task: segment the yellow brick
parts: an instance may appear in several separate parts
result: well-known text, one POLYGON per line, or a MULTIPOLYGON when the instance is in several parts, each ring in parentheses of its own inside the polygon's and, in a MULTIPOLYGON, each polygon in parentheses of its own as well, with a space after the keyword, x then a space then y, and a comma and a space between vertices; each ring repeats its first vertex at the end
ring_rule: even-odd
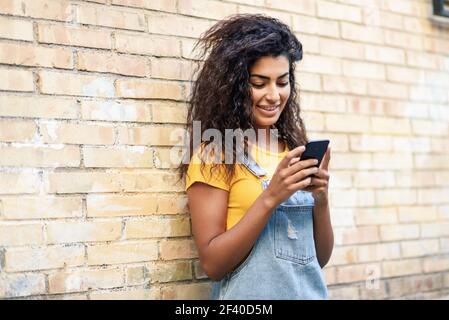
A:
POLYGON ((298 2, 294 0, 267 0, 266 2, 266 6, 270 8, 278 9, 290 12, 300 13, 310 15, 315 15, 315 2, 311 0, 303 0, 305 1, 298 2))
POLYGON ((323 272, 325 280, 326 285, 328 285, 328 286, 336 283, 336 274, 335 268, 326 266, 323 270, 323 272))
POLYGON ((151 300, 160 299, 160 292, 158 288, 152 288, 150 289, 131 289, 124 291, 118 291, 98 292, 94 292, 90 293, 90 299, 93 300, 151 300))
POLYGON ((346 98, 342 96, 328 95, 323 93, 318 94, 309 94, 303 97, 302 105, 301 106, 302 110, 308 110, 328 112, 333 112, 342 113, 346 111, 346 98))
POLYGON ((61 48, 49 48, 24 44, 8 43, 0 43, 0 62, 6 64, 30 66, 49 67, 70 69, 73 68, 73 61, 72 52, 69 50, 61 48))
POLYGON ((370 128, 369 118, 363 116, 339 115, 326 115, 326 128, 332 131, 355 132, 364 132, 370 128))
POLYGON ((14 69, 0 68, 0 90, 15 91, 21 91, 30 92, 34 91, 33 73, 31 71, 21 70, 14 69))
POLYGON ((423 37, 409 32, 408 33, 391 30, 384 30, 385 40, 385 44, 397 47, 408 49, 423 50, 423 37))
POLYGON ((65 73, 42 71, 39 74, 39 81, 41 92, 48 94, 56 94, 80 96, 111 97, 115 95, 114 90, 113 79, 104 77, 100 77, 89 75, 84 75, 69 73, 65 73))
POLYGON ((376 201, 378 205, 388 206, 389 205, 412 205, 416 203, 418 198, 415 190, 411 189, 390 189, 388 190, 376 190, 376 201))
POLYGON ((10 121, 0 120, 0 141, 5 142, 25 142, 33 139, 37 132, 37 128, 35 122, 31 121, 10 121))
POLYGON ((387 152, 392 150, 392 138, 388 136, 382 135, 372 135, 363 133, 359 135, 352 135, 348 138, 350 138, 350 147, 352 151, 363 152, 373 151, 374 152, 387 152))
POLYGON ((22 96, 5 95, 0 97, 0 116, 22 117, 41 118, 55 118, 72 119, 77 118, 78 110, 78 106, 76 100, 52 97, 22 96))
POLYGON ((171 146, 180 144, 182 141, 182 135, 180 138, 178 133, 183 131, 176 127, 145 126, 147 127, 144 127, 119 128, 119 139, 121 144, 134 145, 140 145, 163 146, 171 146))
POLYGON ((381 46, 365 45, 365 56, 368 61, 373 61, 388 64, 405 64, 405 54, 404 50, 395 48, 381 46))
POLYGON ((32 245, 38 245, 43 243, 43 224, 30 224, 6 222, 0 222, 0 246, 9 246, 32 245))
POLYGON ((118 52, 138 54, 147 55, 179 57, 181 54, 179 40, 175 38, 165 36, 147 35, 144 36, 140 35, 120 33, 116 33, 115 38, 115 47, 118 52))
POLYGON ((85 193, 108 192, 118 192, 121 190, 120 186, 119 175, 112 172, 97 172, 71 171, 69 172, 58 172, 48 173, 44 175, 45 187, 47 193, 56 193, 60 194, 65 193, 85 193))
POLYGON ((205 300, 210 298, 211 287, 210 283, 194 283, 192 284, 176 284, 168 286, 162 288, 162 299, 165 300, 205 300))
POLYGON ((430 69, 438 69, 440 64, 439 59, 440 59, 439 55, 427 53, 408 51, 407 52, 407 65, 414 67, 430 69))
POLYGON ((364 62, 347 61, 343 61, 343 75, 347 76, 351 78, 357 78, 372 79, 385 80, 386 76, 385 66, 380 64, 364 62))
POLYGON ((22 16, 45 19, 65 21, 71 21, 72 17, 71 15, 70 4, 68 1, 60 0, 42 0, 38 1, 30 0, 23 0, 19 2, 12 0, 3 0, 2 7, 0 11, 5 13, 22 16))
POLYGON ((413 133, 417 135, 434 136, 447 136, 449 132, 449 127, 447 123, 443 122, 432 121, 426 120, 412 120, 412 125, 413 133))
POLYGON ((160 253, 162 260, 185 259, 194 258, 198 257, 196 246, 193 240, 165 240, 160 242, 160 253))
POLYGON ((0 279, 0 295, 1 299, 6 298, 22 297, 40 294, 44 294, 46 292, 45 279, 45 275, 38 273, 20 273, 18 274, 7 274, 3 275, 0 279))
MULTIPOLYGON (((0 37, 3 38, 18 40, 33 41, 33 25, 31 21, 27 21, 15 19, 12 19, 8 17, 0 16, 0 37)), ((3 8, 3 2, 2 5, 3 8)))
POLYGON ((360 299, 359 288, 356 286, 352 286, 346 287, 330 287, 328 291, 329 291, 329 299, 332 300, 355 300, 360 299))
POLYGON ((183 16, 164 13, 158 12, 148 12, 148 30, 150 33, 181 36, 193 38, 197 38, 206 30, 211 26, 211 23, 207 20, 183 16))
POLYGON ((178 166, 182 159, 182 148, 174 147, 170 147, 172 148, 155 148, 154 155, 154 163, 156 168, 168 169, 169 168, 175 168, 178 166))
POLYGON ((317 74, 302 72, 298 70, 296 72, 295 70, 296 76, 296 78, 300 85, 300 88, 304 91, 321 91, 321 79, 319 75, 317 74))
POLYGON ((362 44, 348 41, 345 41, 341 39, 335 39, 319 38, 320 44, 319 50, 321 54, 327 56, 331 56, 343 58, 350 58, 362 60, 364 59, 364 48, 362 44))
POLYGON ((423 70, 393 66, 387 66, 387 80, 395 82, 405 83, 418 84, 424 82, 425 77, 425 73, 423 70))
POLYGON ((181 103, 163 102, 159 102, 155 103, 152 103, 151 108, 154 123, 177 123, 182 124, 186 123, 187 113, 187 109, 186 105, 181 103))
POLYGON ((303 59, 300 66, 300 69, 305 72, 324 74, 339 75, 342 73, 342 68, 340 60, 332 57, 326 57, 315 55, 310 55, 303 59))
POLYGON ((342 38, 344 39, 357 41, 358 42, 364 42, 382 44, 384 36, 383 35, 383 30, 375 27, 370 27, 357 25, 352 23, 342 22, 341 25, 342 38))
POLYGON ((117 100, 116 101, 110 100, 101 101, 89 100, 81 100, 81 108, 82 118, 86 120, 104 120, 108 121, 133 122, 151 122, 151 115, 150 106, 147 102, 131 101, 125 100, 121 101, 117 100))
POLYGON ((437 237, 441 237, 448 236, 449 234, 449 222, 444 222, 440 221, 442 222, 432 223, 425 223, 421 224, 421 237, 424 238, 433 237, 431 238, 437 237))
POLYGON ((348 21, 353 22, 360 23, 362 20, 361 9, 356 7, 324 1, 318 1, 317 4, 317 16, 323 18, 327 19, 348 21))
POLYGON ((410 92, 409 97, 411 101, 427 102, 436 103, 448 103, 447 88, 439 88, 433 85, 434 84, 430 84, 426 86, 422 85, 414 86, 410 86, 409 91, 410 92))
POLYGON ((158 208, 159 202, 157 197, 150 195, 140 195, 124 196, 118 195, 102 196, 87 195, 87 211, 89 217, 105 217, 146 215, 158 213, 158 208))
POLYGON ((137 266, 135 267, 127 267, 126 270, 126 283, 129 285, 139 285, 144 284, 146 280, 145 277, 145 267, 143 266, 137 266))
POLYGON ((391 98, 406 99, 408 96, 408 89, 406 85, 402 84, 397 84, 378 81, 368 81, 368 91, 369 95, 374 96, 385 98, 391 98))
POLYGON ((152 150, 142 146, 136 146, 134 147, 107 148, 95 147, 83 147, 84 161, 86 167, 116 167, 149 168, 153 167, 152 150))
POLYGON ((190 80, 193 70, 193 62, 189 61, 173 59, 169 58, 151 58, 151 77, 154 78, 166 79, 179 80, 190 80))
POLYGON ((48 43, 68 45, 73 46, 86 47, 107 49, 111 49, 111 36, 110 32, 101 30, 95 30, 85 27, 74 27, 65 25, 45 24, 38 24, 38 41, 41 43, 48 43))
POLYGON ((301 33, 312 34, 316 34, 322 36, 337 38, 341 37, 340 36, 338 21, 333 21, 321 19, 318 19, 314 17, 307 16, 293 15, 293 30, 301 33))
POLYGON ((78 246, 65 247, 57 246, 51 246, 40 249, 7 249, 5 255, 5 270, 8 272, 23 271, 36 270, 53 269, 57 268, 79 266, 84 263, 84 246, 78 246))
POLYGON ((78 69, 82 70, 122 74, 122 75, 145 76, 149 75, 149 65, 146 58, 120 55, 109 53, 89 52, 78 52, 78 69))
POLYGON ((159 282, 166 282, 187 280, 192 279, 192 274, 191 265, 189 261, 177 261, 168 263, 162 262, 157 262, 146 266, 146 277, 149 279, 150 283, 159 282))
POLYGON ((366 171, 362 172, 354 172, 353 176, 354 186, 357 188, 376 188, 391 187, 395 185, 395 177, 393 171, 375 171, 371 172, 366 171))
POLYGON ((367 262, 398 259, 401 257, 401 248, 399 243, 382 243, 380 244, 361 245, 357 247, 357 260, 360 262, 367 262))
POLYGON ((359 208, 356 212, 355 219, 357 225, 373 225, 394 224, 398 222, 397 216, 395 208, 387 208, 365 209, 359 208))
POLYGON ((384 154, 380 153, 375 153, 377 154, 373 154, 373 167, 377 169, 399 169, 397 170, 406 169, 413 169, 413 158, 411 154, 403 153, 388 153, 384 154))
POLYGON ((0 198, 0 204, 1 214, 3 218, 16 220, 21 219, 57 218, 61 218, 65 217, 69 218, 82 217, 82 201, 80 197, 30 197, 22 196, 20 197, 8 197, 0 198))
POLYGON ((434 255, 439 253, 439 240, 435 239, 436 240, 424 240, 406 241, 401 243, 401 248, 403 258, 414 257, 425 256, 430 255, 434 255))
POLYGON ((348 283, 352 282, 365 281, 369 279, 372 274, 373 270, 379 270, 379 274, 381 269, 380 264, 376 263, 371 263, 369 264, 362 264, 346 266, 340 266, 336 268, 337 275, 337 279, 338 283, 348 283))
POLYGON ((382 241, 390 241, 399 240, 414 239, 418 238, 420 233, 419 225, 415 224, 403 224, 399 225, 389 225, 380 227, 380 236, 382 241))
POLYGON ((330 162, 329 167, 331 169, 369 169, 373 167, 372 155, 369 153, 334 153, 330 162))
POLYGON ((151 261, 158 259, 158 247, 156 241, 148 241, 144 242, 139 242, 114 243, 91 246, 87 246, 88 264, 91 265, 116 264, 151 261))
POLYGON ((49 293, 64 293, 86 291, 90 289, 105 289, 123 286, 123 271, 119 268, 113 268, 111 269, 83 270, 79 270, 67 272, 58 272, 49 275, 49 293))
POLYGON ((178 181, 179 175, 176 173, 169 173, 157 171, 147 172, 140 171, 135 173, 123 173, 120 178, 122 187, 125 192, 171 192, 176 191, 180 192, 184 191, 184 184, 178 181))
POLYGON ((331 266, 340 265, 353 264, 357 262, 357 247, 352 246, 350 247, 345 246, 343 247, 337 247, 333 249, 331 258, 328 265, 331 266))
POLYGON ((151 238, 162 237, 169 237, 190 236, 190 220, 184 217, 182 218, 172 218, 168 219, 152 218, 147 218, 144 220, 127 220, 125 226, 125 238, 128 239, 151 238))
POLYGON ((178 12, 184 15, 201 17, 205 18, 214 19, 220 20, 226 17, 237 13, 237 6, 234 4, 225 3, 216 1, 204 0, 185 0, 178 3, 178 12))
POLYGON ((339 228, 335 230, 335 243, 339 245, 355 244, 370 243, 379 242, 379 234, 377 226, 361 226, 363 227, 351 228, 339 228))
POLYGON ((410 138, 406 137, 393 137, 393 150, 395 151, 408 152, 431 152, 431 139, 422 137, 421 138, 417 137, 410 138))
POLYGON ((34 170, 22 170, 19 172, 0 172, 0 189, 2 194, 29 194, 36 193, 39 189, 40 183, 40 179, 38 171, 34 170))
POLYGON ((110 9, 103 6, 93 6, 81 5, 76 7, 76 12, 77 22, 83 24, 97 25, 120 29, 126 29, 144 31, 145 27, 144 18, 143 14, 135 11, 110 9))
POLYGON ((367 190, 360 189, 356 189, 338 190, 338 189, 331 193, 331 197, 330 199, 333 206, 338 207, 360 207, 371 206, 375 204, 374 191, 369 189, 367 190))
POLYGON ((354 227, 355 225, 354 217, 355 213, 355 210, 351 209, 337 208, 332 208, 331 221, 333 226, 336 227, 354 227))
POLYGON ((433 206, 411 206, 409 207, 398 207, 399 221, 402 222, 412 222, 431 221, 437 219, 437 209, 433 206))
POLYGON ((405 260, 387 261, 382 263, 382 277, 390 277, 403 276, 413 274, 418 274, 422 272, 421 264, 419 259, 409 259, 405 260))
POLYGON ((83 144, 101 145, 114 144, 114 128, 111 126, 99 125, 95 125, 79 123, 51 122, 46 122, 40 124, 40 133, 42 134, 42 138, 45 143, 83 144))
POLYGON ((47 243, 51 244, 79 242, 90 242, 107 241, 118 240, 121 236, 121 221, 94 221, 96 222, 88 221, 83 221, 79 222, 48 222, 46 232, 47 243))
POLYGON ((112 4, 114 5, 118 5, 134 7, 141 8, 151 9, 160 11, 175 12, 176 12, 176 0, 112 0, 112 4))
POLYGON ((447 271, 449 268, 449 258, 446 256, 432 256, 434 257, 429 257, 424 259, 423 264, 423 271, 427 273, 428 272, 434 272, 447 271))
POLYGON ((63 147, 59 146, 32 147, 26 146, 0 146, 0 166, 19 166, 42 167, 77 167, 80 163, 80 152, 78 147, 74 146, 67 146, 63 147))
POLYGON ((125 98, 146 99, 159 99, 182 100, 183 96, 182 92, 183 88, 181 84, 173 82, 163 81, 141 80, 127 80, 118 79, 116 82, 117 96, 125 98))
POLYGON ((187 197, 185 196, 173 195, 168 196, 156 196, 156 200, 158 204, 156 212, 158 214, 179 214, 188 212, 188 206, 187 197))
POLYGON ((323 85, 323 89, 325 92, 348 93, 360 95, 366 95, 367 91, 367 81, 362 79, 353 79, 345 77, 341 77, 326 75, 322 76, 323 85))

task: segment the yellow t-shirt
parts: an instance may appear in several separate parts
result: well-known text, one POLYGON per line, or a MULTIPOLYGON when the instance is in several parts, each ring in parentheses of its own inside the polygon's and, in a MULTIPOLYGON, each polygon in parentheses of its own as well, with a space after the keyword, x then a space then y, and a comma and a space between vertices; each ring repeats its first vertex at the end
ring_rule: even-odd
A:
MULTIPOLYGON (((186 191, 194 182, 202 182, 227 191, 229 192, 229 196, 227 214, 227 223, 226 230, 232 228, 244 215, 249 208, 263 191, 261 180, 253 174, 242 164, 237 164, 235 170, 235 174, 230 183, 226 183, 225 177, 223 172, 225 171, 224 164, 214 169, 212 176, 210 173, 211 164, 205 164, 203 175, 201 172, 198 153, 194 153, 188 168, 187 173, 185 187, 186 191)), ((279 163, 285 156, 289 150, 287 144, 283 153, 276 153, 260 148, 255 144, 251 150, 251 154, 258 164, 268 173, 262 179, 270 179, 273 175, 279 163)))

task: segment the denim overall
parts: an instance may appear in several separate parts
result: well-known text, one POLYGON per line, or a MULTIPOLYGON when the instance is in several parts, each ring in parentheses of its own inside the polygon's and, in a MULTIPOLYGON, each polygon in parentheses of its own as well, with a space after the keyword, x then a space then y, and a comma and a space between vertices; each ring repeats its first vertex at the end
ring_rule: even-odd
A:
MULTIPOLYGON (((212 281, 211 300, 235 300, 239 299, 268 300, 282 299, 287 300, 328 299, 328 293, 322 271, 316 256, 313 232, 313 213, 314 199, 310 192, 299 190, 289 198, 274 209, 270 218, 255 243, 248 257, 233 271, 229 273, 219 281, 212 281)), ((243 159, 243 163, 247 169, 261 180, 263 189, 267 188, 270 180, 262 180, 261 177, 266 175, 266 171, 257 164, 252 158, 245 155, 243 159)))

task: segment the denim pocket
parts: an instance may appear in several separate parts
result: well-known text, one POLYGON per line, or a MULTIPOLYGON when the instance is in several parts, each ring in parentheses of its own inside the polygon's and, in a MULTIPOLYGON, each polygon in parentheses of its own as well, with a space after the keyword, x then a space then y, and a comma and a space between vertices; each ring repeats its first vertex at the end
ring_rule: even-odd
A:
POLYGON ((294 205, 280 204, 275 213, 274 244, 275 254, 277 258, 287 260, 302 265, 308 264, 313 261, 316 255, 313 233, 313 205, 308 204, 304 205, 294 205))

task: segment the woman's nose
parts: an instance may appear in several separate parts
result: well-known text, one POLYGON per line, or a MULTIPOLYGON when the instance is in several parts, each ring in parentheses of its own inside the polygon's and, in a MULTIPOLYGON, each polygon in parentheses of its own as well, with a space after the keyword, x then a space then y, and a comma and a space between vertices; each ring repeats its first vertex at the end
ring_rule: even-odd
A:
POLYGON ((275 103, 279 101, 280 99, 280 95, 278 90, 276 86, 271 86, 265 97, 271 103, 275 103))

